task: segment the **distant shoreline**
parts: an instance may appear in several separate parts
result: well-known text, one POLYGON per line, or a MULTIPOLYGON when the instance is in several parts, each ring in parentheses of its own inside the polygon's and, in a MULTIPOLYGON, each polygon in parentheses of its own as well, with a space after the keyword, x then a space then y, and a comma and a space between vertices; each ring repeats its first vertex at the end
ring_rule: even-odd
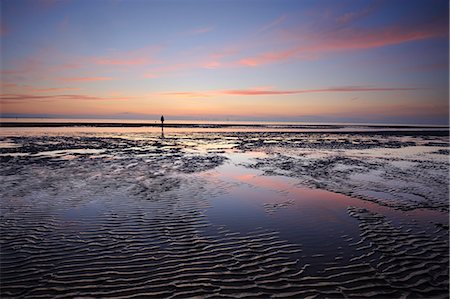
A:
MULTIPOLYGON (((352 125, 352 124, 343 125, 333 124, 271 124, 238 124, 240 123, 218 124, 210 123, 210 124, 165 123, 163 128, 210 129, 231 129, 236 128, 236 132, 240 129, 257 129, 262 130, 267 133, 310 133, 333 134, 360 134, 393 135, 397 134, 406 135, 424 135, 449 136, 449 126, 417 125, 383 125, 369 124, 365 125, 359 124, 352 125)), ((161 127, 161 123, 144 123, 98 122, 0 122, 0 128, 56 128, 60 127, 99 128, 157 128, 161 127)))
MULTIPOLYGON (((209 123, 211 124, 201 123, 197 124, 193 123, 165 123, 163 127, 182 128, 218 128, 241 127, 270 128, 315 129, 320 129, 363 128, 374 128, 405 129, 413 129, 417 128, 426 129, 449 129, 450 127, 443 125, 395 125, 373 124, 361 125, 363 124, 347 124, 343 125, 325 124, 275 124, 265 123, 253 124, 231 123, 226 124, 220 123, 209 123)), ((161 127, 161 123, 134 123, 112 122, 30 122, 0 122, 0 127, 161 127)))

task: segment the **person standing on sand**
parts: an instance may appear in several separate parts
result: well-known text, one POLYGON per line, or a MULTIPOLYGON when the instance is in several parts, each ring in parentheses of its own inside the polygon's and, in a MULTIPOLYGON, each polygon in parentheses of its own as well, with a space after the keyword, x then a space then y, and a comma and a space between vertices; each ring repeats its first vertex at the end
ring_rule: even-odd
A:
POLYGON ((164 122, 164 116, 162 115, 160 119, 161 121, 161 137, 164 138, 164 126, 163 128, 164 122))

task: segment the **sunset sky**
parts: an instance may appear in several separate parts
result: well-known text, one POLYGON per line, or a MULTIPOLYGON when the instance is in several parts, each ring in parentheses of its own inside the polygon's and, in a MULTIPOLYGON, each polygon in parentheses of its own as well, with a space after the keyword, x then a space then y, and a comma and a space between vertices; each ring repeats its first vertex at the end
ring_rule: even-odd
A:
POLYGON ((97 118, 122 117, 151 119, 162 114, 170 118, 294 121, 406 123, 447 124, 449 107, 448 91, 449 9, 447 0, 409 1, 291 1, 279 0, 245 1, 59 0, 1 0, 1 116, 40 116, 97 118))

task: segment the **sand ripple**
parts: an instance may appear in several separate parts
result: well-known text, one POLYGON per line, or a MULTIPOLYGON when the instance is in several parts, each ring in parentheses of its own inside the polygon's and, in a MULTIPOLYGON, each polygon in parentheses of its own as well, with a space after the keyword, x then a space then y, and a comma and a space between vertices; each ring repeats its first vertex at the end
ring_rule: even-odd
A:
MULTIPOLYGON (((336 253, 336 262, 323 266, 320 271, 309 271, 311 267, 302 258, 302 246, 283 239, 278 231, 256 227, 249 232, 243 233, 210 223, 205 215, 210 203, 208 199, 215 193, 227 190, 210 190, 203 179, 188 174, 193 172, 210 169, 222 163, 226 159, 214 153, 200 155, 184 152, 179 145, 184 140, 168 140, 164 142, 153 139, 145 142, 106 138, 69 138, 66 143, 62 137, 43 138, 37 139, 13 139, 23 147, 4 150, 1 173, 2 180, 0 220, 1 238, 0 265, 1 285, 0 294, 2 298, 105 298, 186 298, 190 297, 213 298, 371 298, 448 298, 449 256, 448 231, 441 227, 436 234, 415 232, 391 223, 382 215, 363 209, 349 207, 349 215, 360 222, 360 237, 343 236, 353 254, 348 260, 336 253), (71 153, 70 158, 64 153, 38 155, 43 150, 80 149, 88 145, 93 149, 105 149, 102 153, 71 153), (12 156, 9 154, 26 152, 27 156, 12 156)), ((265 205, 266 210, 289 209, 291 202, 265 205)), ((320 169, 324 172, 328 169, 326 165, 320 169)))

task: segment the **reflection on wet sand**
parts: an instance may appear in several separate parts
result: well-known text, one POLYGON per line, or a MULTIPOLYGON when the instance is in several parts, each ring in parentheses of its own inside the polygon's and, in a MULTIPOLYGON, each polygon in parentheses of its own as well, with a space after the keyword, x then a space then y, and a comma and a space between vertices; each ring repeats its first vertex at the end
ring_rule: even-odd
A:
MULTIPOLYGON (((167 132, 139 133, 75 133, 69 130, 63 134, 22 136, 2 135, 7 146, 0 148, 2 189, 0 255, 1 297, 57 298, 61 297, 168 298, 205 297, 257 298, 280 297, 305 298, 360 298, 364 297, 409 298, 448 298, 448 214, 433 197, 414 202, 415 198, 405 193, 403 203, 394 205, 343 194, 344 189, 354 186, 377 193, 373 185, 364 182, 372 177, 380 178, 375 186, 390 194, 398 192, 394 187, 388 188, 384 176, 390 176, 391 181, 405 177, 414 179, 414 169, 433 172, 435 195, 445 193, 446 184, 444 171, 448 166, 435 151, 445 149, 444 138, 433 137, 434 146, 426 144, 431 137, 390 137, 375 143, 372 136, 318 136, 258 134, 180 133, 167 132), (409 150, 411 156, 400 154, 382 161, 376 149, 392 146, 407 149, 415 144, 425 146, 425 150, 409 150), (324 190, 335 188, 340 194, 324 190)), ((403 190, 410 193, 425 187, 416 180, 414 188, 403 190)))

